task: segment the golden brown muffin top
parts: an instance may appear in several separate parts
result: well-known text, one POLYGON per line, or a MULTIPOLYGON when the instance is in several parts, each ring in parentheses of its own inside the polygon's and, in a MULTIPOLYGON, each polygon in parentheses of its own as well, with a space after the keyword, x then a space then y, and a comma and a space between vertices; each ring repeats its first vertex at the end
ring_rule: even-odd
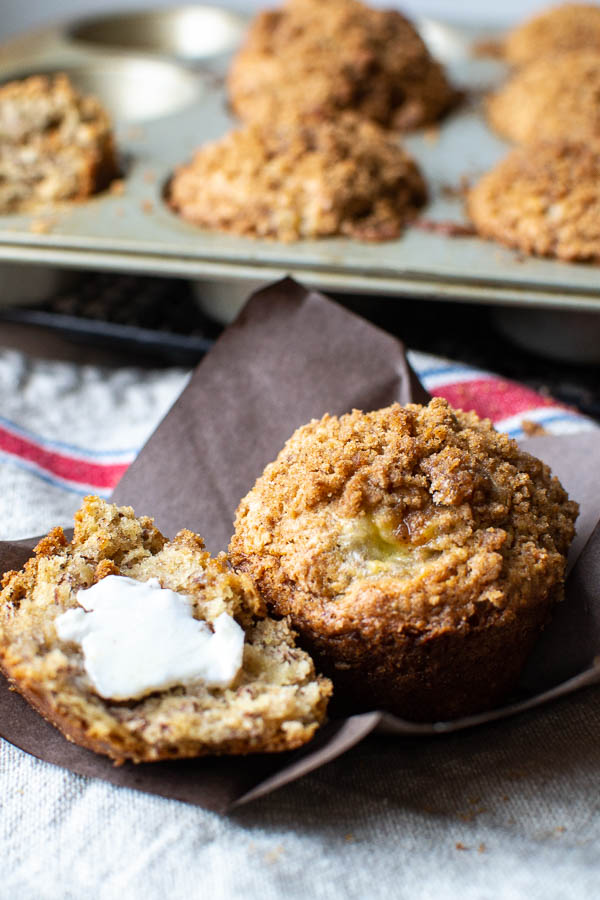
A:
POLYGON ((335 234, 343 234, 366 240, 382 240, 396 237, 426 198, 425 183, 415 163, 390 134, 373 123, 350 113, 343 113, 334 121, 293 117, 274 125, 250 124, 200 148, 191 162, 176 171, 170 187, 170 203, 183 217, 199 224, 243 234, 287 240, 335 234))
POLYGON ((330 115, 345 109, 351 109, 386 126, 407 130, 437 119, 454 102, 455 96, 447 82, 442 68, 432 57, 412 24, 397 11, 373 9, 355 0, 329 0, 325 3, 314 0, 289 0, 280 9, 261 13, 252 23, 246 42, 233 63, 229 75, 229 91, 234 111, 244 118, 272 121, 276 117, 285 117, 291 108, 297 112, 330 115))
POLYGON ((489 99, 488 116, 491 124, 499 133, 517 142, 562 138, 574 139, 600 136, 600 42, 596 50, 576 50, 553 57, 544 57, 534 61, 517 72, 508 83, 489 99))
POLYGON ((373 640, 383 639, 387 629, 411 626, 420 632, 441 627, 459 627, 474 617, 509 613, 544 599, 562 583, 567 549, 573 536, 577 507, 542 462, 519 449, 515 442, 472 413, 452 410, 444 399, 436 398, 427 406, 397 404, 367 414, 356 410, 339 418, 327 415, 298 429, 239 505, 230 552, 234 565, 252 576, 270 605, 282 614, 291 613, 296 624, 335 637, 357 630, 373 640))
POLYGON ((512 31, 507 37, 505 43, 505 56, 511 64, 521 66, 541 57, 577 49, 590 48, 600 49, 600 8, 593 4, 566 3, 562 5, 550 8, 533 17, 512 31))
POLYGON ((564 260, 600 260, 600 140, 584 141, 557 140, 532 143, 517 148, 477 183, 466 198, 468 211, 479 233, 530 253, 545 256, 554 256, 564 260))

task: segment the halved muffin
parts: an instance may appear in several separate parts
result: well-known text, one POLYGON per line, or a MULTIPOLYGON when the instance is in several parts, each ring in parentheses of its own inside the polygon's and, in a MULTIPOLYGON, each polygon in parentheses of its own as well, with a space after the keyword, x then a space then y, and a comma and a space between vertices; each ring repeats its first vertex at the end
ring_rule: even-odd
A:
POLYGON ((234 60, 228 75, 229 96, 233 111, 242 118, 270 123, 293 114, 333 117, 346 109, 389 128, 407 130, 436 121, 456 102, 456 93, 448 83, 443 68, 431 55, 412 23, 397 11, 376 9, 355 0, 289 0, 281 8, 260 13, 251 25, 245 44, 234 60))
POLYGON ((467 194, 467 211, 479 234, 531 254, 558 258, 567 261, 600 261, 600 139, 569 139, 550 140, 530 142, 515 149, 476 183, 467 194))
POLYGON ((393 406, 372 412, 323 417, 298 429, 239 505, 229 556, 238 571, 250 574, 273 613, 289 616, 302 642, 334 682, 336 699, 348 709, 383 708, 416 722, 450 719, 494 706, 510 692, 543 625, 562 594, 567 550, 573 535, 577 508, 545 465, 472 413, 453 410, 439 397, 426 405, 393 406))

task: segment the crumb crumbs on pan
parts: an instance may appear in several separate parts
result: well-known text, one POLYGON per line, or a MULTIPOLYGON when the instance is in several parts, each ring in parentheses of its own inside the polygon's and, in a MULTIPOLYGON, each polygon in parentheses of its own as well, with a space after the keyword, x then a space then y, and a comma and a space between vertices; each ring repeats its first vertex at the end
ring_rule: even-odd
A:
POLYGON ((125 193, 126 187, 124 179, 116 179, 112 181, 109 187, 109 193, 116 196, 123 196, 125 193))

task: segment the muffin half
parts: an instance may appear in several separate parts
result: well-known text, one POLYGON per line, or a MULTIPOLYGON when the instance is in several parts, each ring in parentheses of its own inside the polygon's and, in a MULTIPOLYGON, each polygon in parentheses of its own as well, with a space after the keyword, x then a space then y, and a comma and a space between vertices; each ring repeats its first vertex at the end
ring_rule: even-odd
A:
POLYGON ((136 518, 129 507, 118 507, 89 496, 76 516, 74 539, 68 544, 60 528, 41 541, 23 571, 6 573, 0 598, 0 668, 20 693, 72 741, 120 762, 130 759, 136 762, 227 753, 271 752, 295 748, 309 740, 324 719, 331 683, 316 675, 310 656, 296 647, 288 622, 269 619, 248 577, 231 572, 223 556, 212 560, 198 535, 183 530, 169 543, 146 517, 136 518), (144 587, 141 604, 131 596, 144 587), (104 588, 104 604, 99 597, 98 587, 104 588))

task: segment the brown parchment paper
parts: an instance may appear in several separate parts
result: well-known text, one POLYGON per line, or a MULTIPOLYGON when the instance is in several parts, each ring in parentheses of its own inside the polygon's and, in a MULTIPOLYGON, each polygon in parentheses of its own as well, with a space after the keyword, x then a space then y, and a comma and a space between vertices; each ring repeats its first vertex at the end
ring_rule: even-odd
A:
MULTIPOLYGON (((296 427, 327 412, 339 415, 353 408, 374 409, 394 402, 427 402, 428 396, 407 363, 400 341, 318 294, 287 278, 255 295, 195 371, 187 387, 114 491, 114 502, 132 505, 138 514, 154 515, 157 525, 170 537, 183 526, 202 533, 212 553, 227 547, 238 502, 296 427)), ((600 670, 593 661, 600 652, 600 507, 600 431, 566 437, 542 437, 523 442, 528 449, 547 461, 582 508, 571 558, 566 599, 538 644, 511 703, 487 713, 447 723, 413 724, 377 710, 328 723, 307 747, 292 753, 113 767, 110 761, 68 742, 0 678, 0 736, 33 755, 76 772, 221 811, 268 793, 339 756, 376 729, 396 735, 427 736, 463 729, 522 711, 600 680, 600 670)), ((21 567, 37 539, 0 543, 0 571, 21 567)))

